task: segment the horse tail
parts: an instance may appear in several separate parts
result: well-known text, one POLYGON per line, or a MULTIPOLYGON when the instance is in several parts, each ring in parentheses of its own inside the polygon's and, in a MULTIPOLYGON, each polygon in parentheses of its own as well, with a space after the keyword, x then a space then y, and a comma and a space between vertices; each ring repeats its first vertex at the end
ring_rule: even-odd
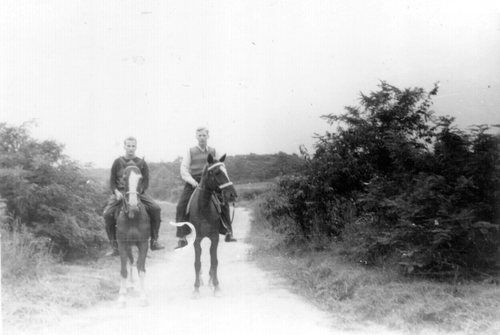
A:
MULTIPOLYGON (((189 244, 185 247, 192 245, 196 239, 196 230, 192 223, 185 221, 187 222, 174 222, 170 221, 169 223, 174 226, 179 227, 186 225, 191 229, 191 233, 186 236, 186 239, 188 243, 189 244)), ((186 248, 184 247, 185 248, 180 248, 182 249, 186 248)), ((179 250, 181 249, 176 249, 179 250)))

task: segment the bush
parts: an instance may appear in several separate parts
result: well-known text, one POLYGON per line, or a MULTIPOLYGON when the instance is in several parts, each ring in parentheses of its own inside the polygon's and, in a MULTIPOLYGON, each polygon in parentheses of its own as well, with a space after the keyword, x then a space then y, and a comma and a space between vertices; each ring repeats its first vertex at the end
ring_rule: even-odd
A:
POLYGON ((434 276, 454 276, 495 271, 499 270, 500 184, 500 136, 490 134, 488 126, 474 126, 467 133, 452 126, 454 119, 449 117, 435 117, 431 108, 431 97, 437 94, 437 86, 429 93, 419 88, 400 90, 382 81, 380 91, 361 96, 359 107, 346 107, 346 114, 322 116, 331 124, 338 123, 337 132, 318 136, 314 154, 310 155, 302 150, 307 163, 305 173, 282 177, 279 181, 273 199, 269 198, 263 210, 291 240, 319 240, 315 235, 329 236, 331 241, 338 239, 350 244, 355 256, 366 264, 376 264, 387 262, 398 264, 405 273, 416 273, 434 276), (281 229, 285 221, 287 230, 281 229))
POLYGON ((39 142, 29 137, 29 128, 33 123, 26 123, 17 128, 8 126, 4 123, 0 123, 0 139, 2 144, 0 148, 0 195, 6 199, 7 210, 14 217, 8 230, 13 234, 33 234, 33 238, 51 240, 52 252, 63 255, 67 258, 85 255, 93 255, 106 239, 103 230, 104 225, 101 218, 102 208, 108 196, 102 186, 91 182, 77 163, 72 161, 63 154, 63 145, 50 141, 39 142), (14 221, 28 229, 19 229, 13 225, 14 221))

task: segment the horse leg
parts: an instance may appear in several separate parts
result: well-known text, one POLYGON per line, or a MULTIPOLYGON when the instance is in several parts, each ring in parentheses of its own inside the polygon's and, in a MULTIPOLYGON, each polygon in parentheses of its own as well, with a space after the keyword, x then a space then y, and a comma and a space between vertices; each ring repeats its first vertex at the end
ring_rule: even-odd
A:
POLYGON ((145 278, 146 274, 145 267, 146 260, 148 249, 148 240, 142 241, 138 247, 139 253, 137 261, 137 269, 140 282, 140 305, 144 307, 148 305, 148 301, 145 292, 145 278))
POLYGON ((125 247, 122 243, 118 243, 121 265, 121 281, 120 286, 118 304, 119 302, 119 307, 125 307, 126 305, 126 300, 125 296, 127 292, 127 256, 126 252, 125 247))
POLYGON ((200 279, 201 261, 201 256, 202 250, 200 245, 201 241, 200 239, 196 239, 194 243, 195 255, 195 261, 194 265, 195 269, 195 283, 194 285, 195 289, 193 293, 194 298, 195 297, 199 296, 200 279))
POLYGON ((209 274, 210 277, 209 282, 213 285, 214 289, 214 295, 220 290, 219 285, 218 277, 217 276, 218 260, 217 255, 217 251, 219 240, 219 238, 213 238, 215 239, 211 240, 210 251, 211 264, 209 274))
POLYGON ((127 250, 128 266, 129 272, 128 270, 128 275, 127 290, 129 291, 133 291, 134 289, 134 280, 135 282, 134 276, 134 272, 135 262, 132 251, 132 246, 128 245, 127 246, 127 250))

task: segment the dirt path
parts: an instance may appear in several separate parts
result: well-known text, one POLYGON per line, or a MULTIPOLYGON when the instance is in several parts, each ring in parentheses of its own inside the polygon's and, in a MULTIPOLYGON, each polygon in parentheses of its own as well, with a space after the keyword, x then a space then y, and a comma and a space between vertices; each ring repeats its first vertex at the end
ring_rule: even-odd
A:
MULTIPOLYGON (((223 242, 219 245, 219 278, 222 291, 217 296, 213 295, 211 288, 207 287, 209 261, 208 252, 209 240, 203 240, 202 268, 205 285, 201 287, 201 297, 197 299, 192 298, 194 278, 194 252, 192 247, 181 252, 167 250, 155 254, 148 259, 146 284, 149 306, 140 308, 137 294, 128 295, 128 307, 120 309, 116 301, 99 304, 95 307, 63 321, 57 328, 42 333, 59 334, 142 334, 146 335, 165 334, 270 334, 348 334, 334 329, 327 315, 282 287, 268 274, 249 262, 247 256, 251 246, 243 242, 243 238, 249 229, 249 212, 243 209, 237 209, 234 226, 239 242, 230 244, 223 242)), ((369 333, 373 335, 373 328, 369 333)))

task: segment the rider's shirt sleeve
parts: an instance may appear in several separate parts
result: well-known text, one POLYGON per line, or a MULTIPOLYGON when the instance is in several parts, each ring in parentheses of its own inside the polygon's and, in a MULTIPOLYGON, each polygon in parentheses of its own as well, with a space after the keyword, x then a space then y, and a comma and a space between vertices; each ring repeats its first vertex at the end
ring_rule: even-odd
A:
POLYGON ((189 150, 187 150, 187 151, 183 158, 181 163, 180 170, 181 178, 186 182, 194 186, 197 183, 191 175, 190 170, 191 159, 191 155, 189 150))
POLYGON ((110 188, 113 194, 117 188, 118 168, 118 162, 116 159, 113 164, 111 169, 110 178, 109 182, 110 188))
POLYGON ((144 192, 148 189, 149 185, 149 168, 146 162, 144 160, 144 162, 143 168, 141 172, 142 176, 142 182, 143 192, 144 192))

